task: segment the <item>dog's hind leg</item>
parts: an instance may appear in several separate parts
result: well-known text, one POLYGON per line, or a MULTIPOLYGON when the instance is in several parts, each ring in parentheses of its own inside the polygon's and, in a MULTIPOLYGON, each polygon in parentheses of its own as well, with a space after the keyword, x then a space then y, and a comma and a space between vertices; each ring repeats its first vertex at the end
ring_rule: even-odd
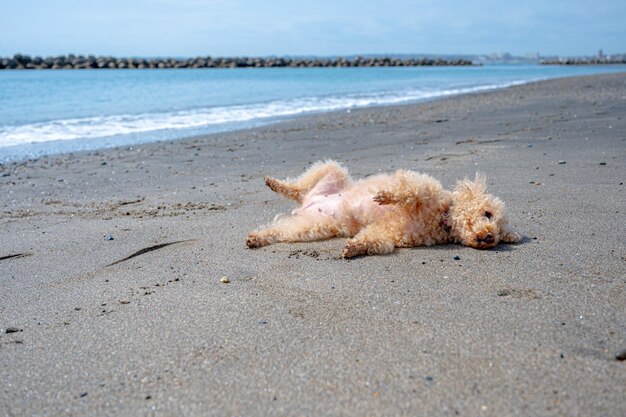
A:
POLYGON ((312 166, 299 177, 293 181, 283 181, 275 179, 269 176, 264 177, 266 185, 276 192, 296 202, 301 203, 307 193, 314 189, 321 194, 331 194, 346 188, 350 182, 348 171, 335 161, 329 161, 325 162, 318 162, 312 166))
POLYGON ((330 218, 320 218, 312 216, 300 215, 280 218, 268 226, 267 228, 249 233, 247 238, 246 245, 250 248, 256 248, 279 242, 297 242, 314 241, 328 239, 339 235, 340 231, 334 224, 330 218))

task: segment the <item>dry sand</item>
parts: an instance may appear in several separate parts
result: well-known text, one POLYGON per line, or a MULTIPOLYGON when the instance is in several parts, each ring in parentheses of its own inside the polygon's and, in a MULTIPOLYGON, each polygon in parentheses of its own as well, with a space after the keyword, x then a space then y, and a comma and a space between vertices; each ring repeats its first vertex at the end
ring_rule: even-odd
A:
POLYGON ((309 117, 252 130, 82 154, 54 156, 0 167, 0 415, 191 415, 622 416, 626 415, 626 362, 615 357, 626 348, 626 192, 626 74, 545 81, 488 93, 462 96, 425 104, 365 109, 309 117), (244 246, 247 232, 293 207, 263 186, 263 175, 297 176, 314 161, 328 158, 340 159, 356 177, 403 167, 426 172, 452 187, 455 181, 478 171, 487 174, 490 190, 506 202, 511 222, 526 236, 521 244, 482 251, 455 245, 399 250, 393 255, 340 260, 342 240, 300 244, 282 244, 251 251, 244 246))

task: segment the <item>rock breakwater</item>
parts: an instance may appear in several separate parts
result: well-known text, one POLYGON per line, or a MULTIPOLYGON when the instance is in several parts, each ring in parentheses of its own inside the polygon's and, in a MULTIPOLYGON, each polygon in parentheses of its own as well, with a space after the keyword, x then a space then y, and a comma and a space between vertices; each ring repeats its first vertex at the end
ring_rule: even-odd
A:
POLYGON ((44 57, 17 54, 12 57, 6 57, 0 58, 0 69, 146 69, 169 68, 261 68, 292 67, 391 67, 424 66, 469 66, 474 65, 471 60, 461 59, 419 58, 368 57, 308 58, 268 57, 216 57, 174 58, 122 58, 99 56, 68 55, 64 56, 44 57))

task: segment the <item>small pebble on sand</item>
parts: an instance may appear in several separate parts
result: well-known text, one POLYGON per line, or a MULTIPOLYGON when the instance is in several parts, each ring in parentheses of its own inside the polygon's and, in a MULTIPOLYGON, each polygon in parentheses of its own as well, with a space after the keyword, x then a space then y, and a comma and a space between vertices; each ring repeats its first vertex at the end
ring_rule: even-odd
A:
POLYGON ((230 283, 230 279, 226 276, 225 276, 221 278, 221 282, 226 284, 229 283, 230 283))

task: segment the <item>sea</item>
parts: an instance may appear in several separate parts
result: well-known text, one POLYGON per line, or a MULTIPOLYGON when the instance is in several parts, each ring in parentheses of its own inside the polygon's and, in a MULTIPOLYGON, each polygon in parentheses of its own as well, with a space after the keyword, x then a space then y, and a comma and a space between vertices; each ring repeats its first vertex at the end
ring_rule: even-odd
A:
POLYGON ((37 158, 47 155, 122 146, 251 128, 315 113, 342 111, 363 107, 415 103, 461 94, 488 91, 545 79, 626 71, 626 66, 485 65, 470 67, 375 67, 353 68, 288 68, 101 70, 0 70, 0 163, 37 158))

